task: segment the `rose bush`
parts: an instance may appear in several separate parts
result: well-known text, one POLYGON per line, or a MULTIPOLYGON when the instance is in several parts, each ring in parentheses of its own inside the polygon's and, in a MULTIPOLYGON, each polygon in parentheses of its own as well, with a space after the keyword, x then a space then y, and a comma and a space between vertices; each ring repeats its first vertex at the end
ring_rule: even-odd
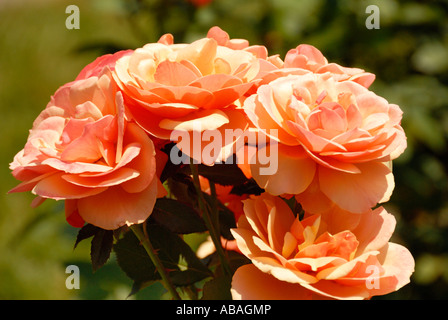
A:
POLYGON ((332 216, 334 212, 328 212, 323 215, 307 215, 303 220, 295 215, 283 199, 266 194, 244 200, 244 214, 238 222, 238 227, 232 230, 239 248, 253 263, 240 267, 234 274, 232 284, 232 295, 234 299, 368 299, 375 295, 381 295, 395 291, 407 284, 414 269, 414 260, 408 250, 400 245, 388 242, 395 228, 395 218, 381 207, 350 219, 342 220, 332 216), (331 222, 331 218, 336 218, 336 223, 331 222))
POLYGON ((92 236, 91 259, 94 270, 104 265, 113 249, 120 267, 133 281, 132 293, 160 279, 175 300, 186 294, 191 299, 363 299, 396 291, 409 282, 415 262, 407 249, 389 241, 396 223, 394 217, 381 207, 372 210, 377 204, 388 200, 395 186, 391 163, 406 149, 406 137, 400 124, 403 111, 368 89, 376 76, 361 69, 344 67, 328 61, 317 48, 304 44, 290 50, 283 61, 278 55, 269 56, 265 46, 251 45, 244 39, 233 39, 218 27, 212 27, 206 37, 190 43, 176 44, 171 34, 164 34, 157 43, 149 43, 140 48, 101 56, 85 67, 73 81, 60 87, 34 122, 26 143, 10 165, 14 177, 22 182, 9 192, 30 191, 37 196, 31 204, 36 207, 46 199, 64 200, 66 220, 73 226, 80 228, 75 245, 92 236), (201 233, 202 243, 193 251, 184 234, 201 233), (206 151, 212 151, 205 161, 201 154, 206 151))

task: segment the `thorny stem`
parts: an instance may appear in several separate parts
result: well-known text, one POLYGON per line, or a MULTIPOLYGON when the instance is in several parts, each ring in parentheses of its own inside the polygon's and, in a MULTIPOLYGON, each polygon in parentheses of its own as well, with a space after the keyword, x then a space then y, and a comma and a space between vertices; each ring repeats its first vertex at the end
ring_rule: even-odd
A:
MULTIPOLYGON (((191 172, 193 176, 193 180, 197 195, 198 195, 199 208, 204 219, 206 226, 209 231, 211 237, 225 274, 231 275, 231 270, 220 241, 220 235, 218 227, 216 221, 218 221, 218 212, 216 204, 214 209, 208 210, 207 206, 200 187, 199 177, 197 167, 191 160, 190 165, 191 172)), ((210 181, 211 192, 212 190, 212 196, 214 196, 214 201, 216 201, 216 193, 214 188, 214 184, 210 181)))
POLYGON ((171 295, 173 299, 177 300, 181 300, 181 299, 175 288, 172 283, 162 263, 158 256, 147 235, 142 229, 140 225, 133 225, 129 227, 134 233, 144 248, 157 270, 162 279, 163 284, 164 283, 165 287, 171 295))

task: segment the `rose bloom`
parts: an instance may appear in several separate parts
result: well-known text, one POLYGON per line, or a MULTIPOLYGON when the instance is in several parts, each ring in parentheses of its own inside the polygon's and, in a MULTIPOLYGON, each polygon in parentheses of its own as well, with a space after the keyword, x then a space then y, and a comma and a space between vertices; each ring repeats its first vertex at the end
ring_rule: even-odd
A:
POLYGON ((244 215, 239 219, 237 229, 232 229, 232 233, 236 239, 238 248, 253 262, 237 269, 233 277, 231 290, 233 299, 275 300, 280 299, 368 299, 373 296, 386 294, 397 290, 407 284, 414 269, 414 260, 407 248, 394 243, 388 242, 395 228, 395 218, 381 207, 359 215, 350 214, 353 218, 348 219, 351 229, 346 229, 346 219, 341 219, 340 215, 330 212, 323 215, 307 215, 301 220, 295 216, 284 200, 265 193, 244 201, 244 215))
MULTIPOLYGON (((174 44, 172 35, 166 34, 156 43, 147 44, 118 60, 115 67, 114 78, 124 94, 126 104, 134 120, 147 131, 158 138, 179 142, 183 140, 176 132, 183 132, 190 135, 192 131, 218 130, 223 138, 225 129, 244 130, 247 126, 247 120, 238 100, 259 80, 258 75, 266 68, 274 68, 268 63, 260 63, 267 59, 267 49, 262 46, 250 46, 245 39, 230 39, 228 34, 216 26, 208 31, 208 36, 188 44, 174 44)), ((190 144, 185 142, 179 149, 190 155, 198 156, 193 150, 189 150, 190 144)), ((223 141, 221 146, 225 148, 229 141, 223 141)))
POLYGON ((318 49, 313 46, 305 44, 301 44, 294 49, 288 51, 285 57, 283 68, 298 68, 308 70, 314 73, 322 74, 325 73, 330 72, 337 81, 348 81, 348 80, 356 82, 367 88, 372 84, 375 79, 375 75, 371 73, 366 72, 362 69, 356 68, 350 68, 341 66, 335 63, 330 63, 318 49))
POLYGON ((35 120, 24 148, 15 157, 10 166, 13 176, 22 182, 9 192, 17 192, 30 191, 37 196, 33 202, 33 206, 37 206, 45 199, 65 200, 65 210, 67 221, 75 227, 80 227, 86 222, 105 229, 115 229, 121 226, 143 222, 151 213, 157 197, 164 195, 165 191, 156 174, 157 165, 160 171, 165 160, 162 152, 157 152, 152 141, 144 130, 136 124, 126 120, 122 96, 112 79, 108 65, 118 57, 108 55, 86 67, 76 81, 69 83, 58 89, 47 106, 35 120))
POLYGON ((344 67, 335 63, 330 63, 318 49, 313 46, 306 44, 302 44, 288 51, 283 62, 277 54, 268 58, 262 71, 259 75, 260 81, 257 82, 256 86, 251 88, 251 93, 263 84, 267 84, 276 79, 282 77, 289 75, 301 75, 309 73, 314 73, 319 74, 330 73, 336 81, 351 81, 356 82, 367 88, 372 84, 375 79, 375 75, 358 68, 352 68, 344 67))
POLYGON ((304 75, 291 75, 280 78, 260 87, 256 94, 246 99, 244 108, 248 116, 256 128, 270 136, 271 143, 278 143, 278 171, 272 175, 260 175, 260 169, 263 165, 259 163, 251 164, 251 173, 258 184, 268 192, 274 195, 295 195, 306 211, 319 214, 333 206, 355 213, 364 212, 377 204, 388 200, 394 188, 394 181, 390 165, 391 160, 397 158, 406 148, 406 137, 400 124, 403 113, 398 106, 387 101, 354 81, 337 81, 330 73, 322 74, 309 73, 304 75), (277 135, 270 135, 271 129, 277 129, 277 135))

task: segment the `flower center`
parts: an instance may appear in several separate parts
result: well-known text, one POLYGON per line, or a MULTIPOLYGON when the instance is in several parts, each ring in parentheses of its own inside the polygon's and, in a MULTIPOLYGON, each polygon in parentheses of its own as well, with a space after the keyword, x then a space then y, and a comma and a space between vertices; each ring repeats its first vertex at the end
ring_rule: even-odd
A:
POLYGON ((349 231, 342 231, 333 235, 327 232, 318 235, 320 223, 320 215, 313 215, 301 221, 297 217, 292 225, 289 232, 285 233, 282 255, 288 259, 306 258, 337 257, 344 259, 348 261, 353 259, 359 243, 353 233, 349 231))

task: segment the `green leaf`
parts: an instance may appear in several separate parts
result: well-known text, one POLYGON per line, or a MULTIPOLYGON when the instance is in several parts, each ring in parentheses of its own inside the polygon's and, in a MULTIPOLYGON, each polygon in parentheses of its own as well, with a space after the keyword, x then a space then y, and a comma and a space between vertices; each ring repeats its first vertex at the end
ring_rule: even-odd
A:
MULTIPOLYGON (((223 203, 218 200, 217 202, 218 210, 218 215, 217 219, 218 219, 217 225, 219 225, 219 231, 221 236, 228 240, 234 240, 233 236, 230 231, 230 228, 236 228, 236 223, 234 213, 227 207, 223 203)), ((214 200, 209 194, 203 193, 203 196, 208 205, 208 207, 213 208, 214 200)))
POLYGON ((203 287, 203 295, 201 300, 232 300, 231 292, 230 291, 231 287, 231 283, 232 277, 230 276, 221 276, 223 277, 218 277, 211 280, 205 283, 203 287))
POLYGON ((222 237, 228 240, 234 240, 234 238, 230 230, 231 228, 235 228, 236 226, 235 216, 233 212, 225 206, 224 205, 220 203, 219 212, 218 210, 219 216, 218 215, 219 223, 220 233, 222 237))
POLYGON ((215 164, 212 166, 203 165, 203 164, 198 165, 198 174, 203 176, 215 183, 223 185, 239 185, 244 183, 247 179, 247 178, 238 166, 237 164, 227 164, 215 164))
POLYGON ((240 195, 248 194, 259 195, 263 193, 264 189, 258 186, 258 185, 252 177, 251 179, 247 179, 243 184, 235 185, 232 189, 230 193, 242 196, 240 195))
POLYGON ((177 200, 171 199, 159 198, 156 203, 153 212, 150 217, 150 219, 176 233, 181 234, 186 234, 206 231, 207 229, 203 221, 196 210, 190 206, 177 200))
POLYGON ((110 256, 111 251, 113 246, 113 230, 106 230, 100 229, 93 237, 91 244, 91 259, 93 270, 94 271, 98 270, 102 266, 106 263, 110 256))
MULTIPOLYGON (((242 254, 238 252, 231 250, 227 250, 226 253, 227 258, 232 274, 240 267, 246 264, 250 264, 252 261, 242 254)), ((214 274, 215 278, 221 277, 225 275, 218 255, 214 251, 207 259, 209 260, 208 265, 210 268, 214 270, 214 274)))
MULTIPOLYGON (((167 271, 174 286, 186 286, 206 278, 212 275, 210 271, 196 256, 189 246, 176 234, 161 225, 153 224, 147 224, 147 234, 162 263, 167 271)), ((134 281, 133 292, 134 293, 145 284, 151 281, 161 280, 159 274, 145 250, 136 237, 132 232, 127 232, 114 246, 118 264, 128 277, 134 281)))
POLYGON ((228 256, 229 264, 233 273, 240 267, 246 264, 250 264, 251 262, 251 260, 247 258, 247 257, 240 253, 235 251, 227 251, 228 256))
POLYGON ((174 164, 171 160, 170 154, 172 148, 176 148, 175 143, 168 143, 160 150, 163 152, 168 155, 168 160, 165 165, 160 177, 161 182, 165 181, 177 173, 181 168, 185 166, 185 164, 174 164))
MULTIPOLYGON (((236 163, 231 164, 227 163, 223 163, 221 164, 215 164, 211 166, 206 165, 202 164, 198 164, 198 174, 206 178, 215 183, 226 186, 231 185, 240 185, 244 183, 248 180, 236 163)), ((191 171, 189 167, 185 166, 178 172, 182 172, 185 174, 190 175, 191 171)))
POLYGON ((75 249, 79 243, 83 240, 87 239, 93 236, 101 230, 103 230, 102 229, 96 226, 89 224, 85 224, 78 232, 78 233, 74 246, 75 249))
POLYGON ((86 224, 79 230, 74 246, 74 250, 80 242, 91 237, 94 237, 91 241, 91 252, 90 252, 92 267, 94 272, 104 265, 109 259, 113 244, 114 236, 115 231, 109 230, 105 230, 99 227, 95 226, 91 224, 86 224))
POLYGON ((211 276, 211 272, 200 260, 188 245, 179 236, 160 226, 148 224, 147 227, 147 233, 154 247, 158 252, 161 261, 165 268, 169 270, 169 275, 174 285, 179 286, 183 286, 190 285, 207 277, 211 276))
POLYGON ((122 238, 117 241, 113 247, 114 252, 115 252, 118 264, 128 277, 134 281, 133 292, 138 291, 144 282, 159 280, 160 277, 155 267, 142 245, 132 231, 129 231, 124 234, 122 238))

